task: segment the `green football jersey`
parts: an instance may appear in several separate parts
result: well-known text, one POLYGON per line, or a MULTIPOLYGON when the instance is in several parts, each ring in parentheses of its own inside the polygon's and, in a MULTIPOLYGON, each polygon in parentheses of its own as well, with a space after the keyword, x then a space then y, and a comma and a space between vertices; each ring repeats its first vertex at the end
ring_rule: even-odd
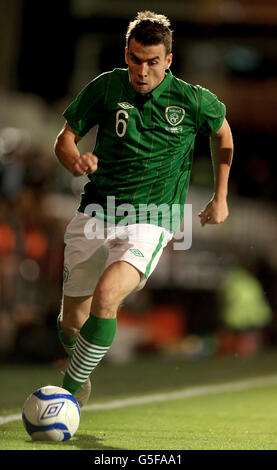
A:
POLYGON ((98 158, 98 168, 96 172, 88 176, 89 182, 85 185, 78 211, 90 213, 87 209, 96 205, 104 209, 98 215, 108 219, 113 215, 116 223, 127 215, 128 222, 153 223, 175 231, 181 221, 189 183, 196 135, 199 130, 209 135, 216 132, 222 125, 225 115, 225 107, 214 94, 199 85, 193 86, 174 76, 169 69, 160 85, 146 95, 138 95, 130 84, 128 69, 117 69, 102 74, 91 81, 79 94, 73 102, 64 112, 64 117, 75 133, 82 137, 94 126, 98 125, 96 143, 93 152, 98 158))

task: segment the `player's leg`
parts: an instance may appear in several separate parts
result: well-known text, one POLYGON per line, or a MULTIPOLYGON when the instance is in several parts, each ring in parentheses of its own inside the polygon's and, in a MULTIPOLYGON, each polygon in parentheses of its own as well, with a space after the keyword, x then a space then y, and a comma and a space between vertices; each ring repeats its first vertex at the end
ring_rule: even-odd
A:
MULTIPOLYGON (((90 313, 92 297, 93 296, 72 297, 64 295, 62 301, 61 310, 57 320, 57 324, 58 336, 68 356, 71 357, 75 349, 77 338, 81 328, 88 318, 90 313)), ((75 396, 80 406, 84 406, 87 402, 91 393, 91 383, 89 377, 84 383, 75 396)), ((66 363, 61 369, 61 373, 65 375, 68 363, 66 363)))
POLYGON ((119 261, 112 264, 105 270, 98 283, 94 292, 91 307, 91 314, 80 330, 75 349, 68 366, 62 386, 75 395, 94 369, 103 358, 111 346, 116 333, 117 323, 117 314, 118 308, 121 303, 138 285, 141 279, 141 274, 135 267, 124 261, 119 261))
MULTIPOLYGON (((68 225, 65 234, 64 268, 63 279, 63 296, 61 310, 57 320, 57 329, 60 340, 69 357, 72 357, 76 345, 76 341, 81 328, 88 318, 90 314, 92 296, 96 285, 105 268, 108 252, 104 245, 105 240, 100 238, 94 231, 95 238, 86 237, 86 230, 87 224, 91 219, 87 216, 81 213, 77 212, 68 225)), ((81 407, 85 404, 90 396, 91 386, 89 377, 75 395, 81 407)))
MULTIPOLYGON (((68 368, 68 375, 76 381, 85 379, 91 366, 98 363, 108 350, 113 341, 116 330, 116 318, 119 305, 133 290, 142 288, 155 268, 163 250, 171 236, 158 226, 140 225, 133 227, 128 227, 128 240, 126 244, 126 237, 118 238, 110 249, 107 266, 95 287, 92 300, 90 316, 82 328, 77 343, 81 353, 76 352, 68 368), (80 374, 80 365, 83 359, 83 375, 80 374), (82 357, 82 353, 89 357, 82 357)), ((64 382, 70 387, 69 380, 64 382)))
POLYGON ((67 354, 70 356, 72 355, 75 345, 77 337, 81 328, 88 318, 90 313, 91 309, 92 296, 72 297, 65 295, 62 297, 61 310, 57 320, 57 324, 58 334, 60 340, 67 354))
POLYGON ((141 279, 141 273, 136 267, 125 261, 117 261, 108 266, 97 284, 92 300, 91 308, 92 314, 102 318, 115 318, 117 315, 117 311, 120 304, 137 286, 141 279))
POLYGON ((103 221, 101 220, 96 223, 95 220, 83 213, 77 212, 67 226, 64 238, 65 242, 64 259, 63 286, 63 296, 61 310, 57 323, 59 335, 63 343, 74 342, 82 325, 87 319, 90 313, 92 296, 99 280, 105 269, 109 253, 109 244, 104 236, 103 221))

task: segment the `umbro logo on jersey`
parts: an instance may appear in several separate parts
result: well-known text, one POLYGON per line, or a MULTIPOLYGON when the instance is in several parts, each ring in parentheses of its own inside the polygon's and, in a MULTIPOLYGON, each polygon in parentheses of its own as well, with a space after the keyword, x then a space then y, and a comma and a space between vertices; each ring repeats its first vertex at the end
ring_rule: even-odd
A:
POLYGON ((118 103, 118 105, 124 109, 128 109, 133 108, 135 107, 127 102, 121 102, 123 103, 118 103))
POLYGON ((129 251, 130 251, 136 256, 140 257, 144 257, 144 256, 141 252, 140 250, 136 249, 129 249, 129 251))
POLYGON ((178 106, 168 106, 165 110, 165 115, 168 122, 173 126, 177 126, 183 121, 185 114, 185 110, 182 108, 178 106))

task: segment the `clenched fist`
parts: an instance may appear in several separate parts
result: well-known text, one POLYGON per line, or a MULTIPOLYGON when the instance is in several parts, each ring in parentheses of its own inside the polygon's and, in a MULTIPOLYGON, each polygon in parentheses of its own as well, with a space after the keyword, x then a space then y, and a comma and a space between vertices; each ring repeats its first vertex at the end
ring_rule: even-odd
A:
POLYGON ((199 212, 198 216, 199 216, 201 224, 203 228, 206 224, 219 224, 224 222, 228 216, 228 207, 227 202, 225 198, 217 199, 218 198, 213 198, 207 205, 205 209, 199 212))
POLYGON ((77 159, 73 164, 73 166, 71 171, 74 176, 82 176, 88 174, 93 173, 97 170, 98 166, 98 157, 90 152, 86 152, 77 159))

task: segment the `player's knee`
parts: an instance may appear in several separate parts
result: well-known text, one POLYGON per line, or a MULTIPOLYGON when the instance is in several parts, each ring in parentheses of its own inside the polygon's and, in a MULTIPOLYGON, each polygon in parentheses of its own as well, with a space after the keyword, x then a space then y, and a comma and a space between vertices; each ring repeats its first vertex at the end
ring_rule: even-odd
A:
POLYGON ((61 330, 66 336, 70 338, 74 338, 78 335, 81 328, 84 323, 87 319, 88 318, 88 314, 84 314, 82 310, 77 308, 71 309, 64 308, 63 311, 60 321, 61 330))
POLYGON ((99 285, 95 290, 92 305, 92 313, 97 313, 97 315, 110 316, 115 316, 118 308, 121 301, 119 294, 112 287, 104 283, 99 285))
POLYGON ((80 330, 72 325, 64 325, 62 322, 61 324, 61 328, 64 335, 68 338, 76 338, 78 335, 80 330))

